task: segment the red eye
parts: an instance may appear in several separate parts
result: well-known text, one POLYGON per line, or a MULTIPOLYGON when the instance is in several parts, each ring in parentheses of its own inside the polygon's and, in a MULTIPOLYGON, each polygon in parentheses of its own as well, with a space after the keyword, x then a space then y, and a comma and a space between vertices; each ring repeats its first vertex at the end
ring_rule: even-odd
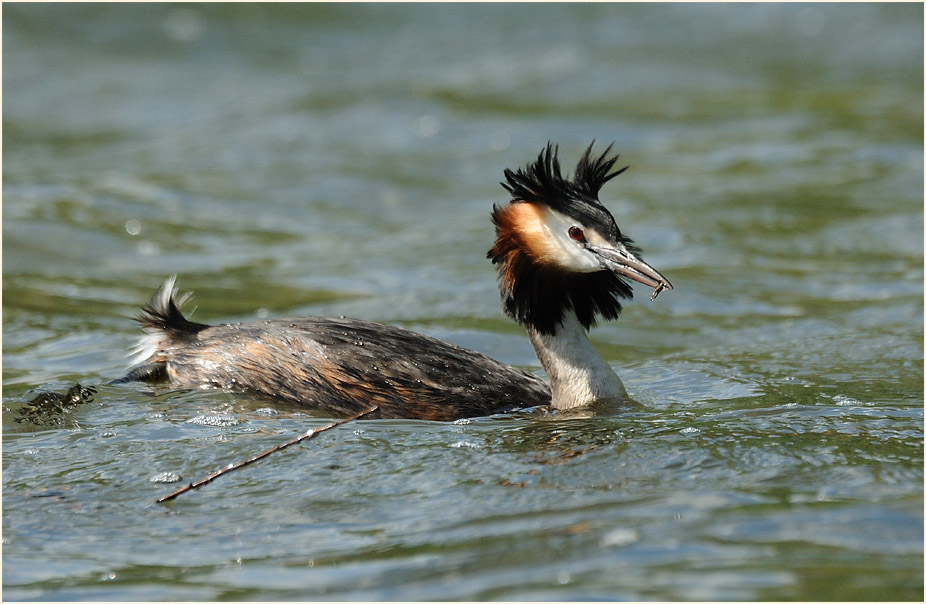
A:
POLYGON ((568 231, 568 235, 574 240, 580 242, 585 242, 586 240, 583 230, 580 228, 575 226, 571 226, 568 231))

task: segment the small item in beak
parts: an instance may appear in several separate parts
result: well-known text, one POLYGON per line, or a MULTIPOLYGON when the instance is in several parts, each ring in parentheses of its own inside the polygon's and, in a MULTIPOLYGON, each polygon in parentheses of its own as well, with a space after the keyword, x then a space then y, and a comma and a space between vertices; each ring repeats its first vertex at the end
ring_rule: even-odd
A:
POLYGON ((662 291, 667 288, 666 287, 665 283, 660 282, 654 289, 654 290, 651 296, 651 301, 654 301, 661 291, 662 291))

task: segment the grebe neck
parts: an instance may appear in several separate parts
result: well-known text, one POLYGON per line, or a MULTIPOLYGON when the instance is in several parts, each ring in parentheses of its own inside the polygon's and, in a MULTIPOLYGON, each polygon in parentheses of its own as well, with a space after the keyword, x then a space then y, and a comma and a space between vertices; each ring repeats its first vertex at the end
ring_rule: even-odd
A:
POLYGON ((573 310, 564 311, 563 320, 555 329, 553 334, 545 334, 528 325, 528 333, 537 355, 549 378, 552 392, 552 408, 559 410, 567 410, 587 406, 597 402, 613 402, 630 401, 622 382, 590 341, 586 331, 573 310))

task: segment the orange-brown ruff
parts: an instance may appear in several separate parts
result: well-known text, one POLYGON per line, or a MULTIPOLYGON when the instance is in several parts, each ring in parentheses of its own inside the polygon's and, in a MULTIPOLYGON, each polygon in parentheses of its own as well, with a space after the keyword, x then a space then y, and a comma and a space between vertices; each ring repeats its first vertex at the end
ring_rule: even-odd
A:
POLYGON ((506 187, 513 199, 492 211, 497 240, 488 255, 497 266, 505 313, 525 327, 551 382, 498 362, 482 354, 394 326, 344 318, 297 318, 212 326, 188 321, 180 311, 173 277, 166 281, 137 319, 148 334, 139 346, 140 364, 117 382, 165 380, 180 388, 220 388, 263 395, 327 413, 350 416, 375 406, 379 409, 368 417, 446 420, 485 415, 541 405, 562 409, 582 408, 601 400, 619 400, 626 395, 618 378, 589 342, 585 333, 598 316, 616 319, 621 308, 618 299, 633 296, 624 276, 659 290, 673 287, 661 274, 638 258, 630 240, 622 236, 611 215, 597 199, 599 187, 622 171, 612 171, 617 156, 592 157, 590 145, 580 160, 572 181, 561 176, 556 148, 549 144, 526 170, 505 171, 506 187))

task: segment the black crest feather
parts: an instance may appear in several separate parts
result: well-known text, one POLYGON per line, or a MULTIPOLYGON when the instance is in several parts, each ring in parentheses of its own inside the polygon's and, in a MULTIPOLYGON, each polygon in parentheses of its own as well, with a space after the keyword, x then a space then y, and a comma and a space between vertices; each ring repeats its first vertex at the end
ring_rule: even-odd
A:
POLYGON ((596 158, 592 158, 591 153, 594 142, 593 140, 580 159, 576 167, 574 181, 575 186, 588 196, 597 200, 599 191, 605 183, 627 170, 627 166, 615 171, 612 171, 619 157, 618 153, 609 158, 613 143, 608 146, 601 155, 596 158))
POLYGON ((511 193, 513 201, 522 201, 544 203, 560 211, 577 200, 601 206, 597 195, 605 183, 625 171, 627 167, 612 171, 620 155, 608 156, 614 144, 608 146, 602 154, 596 157, 592 156, 593 141, 586 149, 576 166, 575 174, 572 180, 563 177, 558 157, 558 146, 548 142, 545 149, 541 151, 536 161, 525 168, 514 171, 506 169, 504 173, 506 181, 500 184, 511 193))
POLYGON ((513 203, 526 202, 543 204, 563 214, 574 218, 587 225, 595 225, 603 235, 615 241, 622 238, 610 212, 599 202, 598 193, 605 183, 625 171, 627 167, 617 170, 613 169, 620 155, 609 156, 613 144, 608 146, 603 153, 597 156, 592 156, 593 140, 577 163, 574 176, 570 179, 563 177, 558 157, 558 145, 548 143, 535 162, 518 171, 505 170, 506 181, 500 184, 511 193, 513 203))

